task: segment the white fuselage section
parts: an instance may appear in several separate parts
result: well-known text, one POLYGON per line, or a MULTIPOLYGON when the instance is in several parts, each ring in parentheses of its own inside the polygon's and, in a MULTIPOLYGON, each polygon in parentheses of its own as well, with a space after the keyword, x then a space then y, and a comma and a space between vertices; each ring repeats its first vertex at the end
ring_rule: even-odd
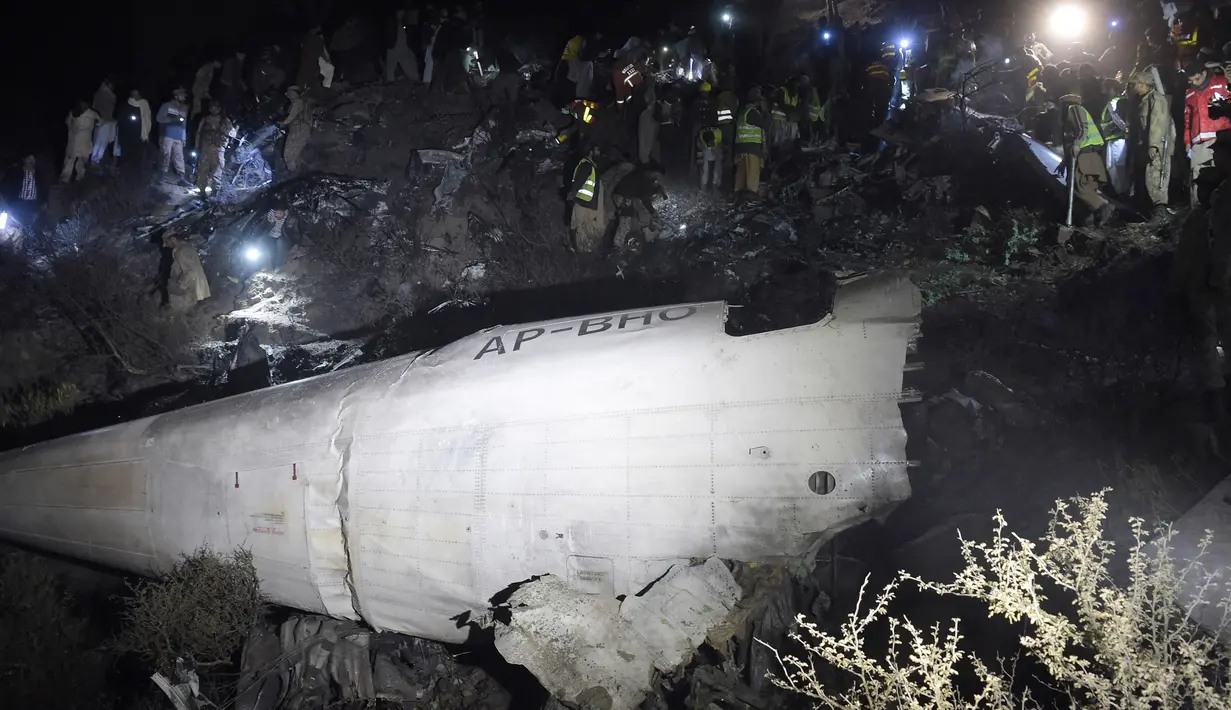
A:
POLYGON ((906 281, 841 292, 834 314, 814 325, 742 337, 726 335, 724 303, 694 304, 492 329, 435 351, 413 354, 0 454, 0 535, 35 547, 143 574, 156 573, 199 547, 252 549, 265 593, 278 603, 442 641, 461 641, 468 632, 453 619, 466 612, 482 612, 497 591, 546 572, 592 594, 634 594, 675 562, 700 557, 767 559, 804 554, 821 535, 860 522, 909 496, 899 402, 906 346, 917 330, 918 292, 906 281))

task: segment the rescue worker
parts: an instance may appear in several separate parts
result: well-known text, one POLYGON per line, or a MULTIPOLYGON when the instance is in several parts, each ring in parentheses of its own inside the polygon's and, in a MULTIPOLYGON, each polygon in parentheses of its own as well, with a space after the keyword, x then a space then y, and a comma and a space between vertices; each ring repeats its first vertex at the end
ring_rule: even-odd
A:
POLYGON ((702 127, 697 137, 697 163, 699 167, 701 189, 717 191, 722 185, 722 131, 716 126, 702 127))
POLYGON ((615 54, 615 62, 613 68, 613 84, 615 91, 617 105, 623 106, 632 99, 638 88, 644 85, 645 79, 643 70, 647 54, 639 38, 633 37, 615 54))
POLYGON ((178 310, 185 310, 198 302, 211 297, 211 290, 202 263, 195 247, 181 236, 168 230, 163 239, 164 246, 172 251, 172 264, 168 281, 167 290, 170 297, 170 305, 178 310))
POLYGON ((1063 119, 1062 132, 1064 143, 1064 160, 1055 172, 1059 175, 1065 175, 1075 164, 1075 174, 1067 176, 1073 182, 1074 197, 1087 207, 1093 220, 1098 224, 1106 224, 1114 210, 1113 205, 1099 194, 1099 190, 1109 182, 1103 158, 1104 140, 1095 121, 1082 105, 1080 95, 1068 94, 1060 98, 1063 119))
POLYGON ((155 119, 162 127, 162 135, 161 148, 162 152, 161 169, 165 177, 172 162, 180 181, 186 183, 186 173, 183 148, 186 137, 186 125, 189 109, 187 102, 187 91, 180 87, 172 91, 172 100, 164 103, 160 108, 155 119))
MULTIPOLYGON (((314 88, 323 85, 328 86, 328 82, 323 82, 326 67, 329 63, 328 51, 320 27, 316 26, 310 29, 304 36, 301 43, 299 65, 296 80, 296 85, 302 92, 307 92, 314 88)), ((328 79, 332 80, 332 68, 330 64, 328 72, 328 79)))
POLYGON ((737 114, 739 110, 739 100, 737 94, 731 88, 730 84, 723 84, 722 89, 718 94, 715 107, 717 125, 722 134, 722 160, 724 167, 724 177, 728 175, 734 177, 734 161, 733 154, 737 114))
POLYGON ((222 115, 220 102, 215 101, 210 104, 208 114, 200 123, 197 130, 195 148, 198 154, 197 187, 203 194, 212 192, 219 179, 225 160, 225 148, 232 132, 232 123, 222 115))
POLYGON ((21 170, 5 177, 4 193, 8 207, 22 229, 32 229, 37 223, 41 205, 47 196, 46 186, 44 182, 42 172, 38 170, 38 162, 33 154, 23 157, 21 170))
POLYGON ((1185 100, 1185 142, 1190 163, 1190 204, 1195 206, 1197 202, 1197 187, 1202 171, 1212 168, 1214 139, 1219 131, 1231 129, 1231 121, 1226 117, 1215 119, 1210 116, 1209 108, 1213 102, 1227 100, 1230 96, 1226 77, 1212 73, 1201 63, 1192 63, 1186 70, 1189 82, 1185 100))
POLYGON ((279 122, 279 127, 287 131, 283 155, 288 171, 296 172, 300 165, 300 157, 309 138, 312 126, 312 109, 301 95, 299 87, 294 85, 287 88, 286 95, 290 102, 287 113, 286 118, 279 122))
POLYGON ((806 118, 801 121, 800 130, 801 139, 810 144, 815 143, 820 135, 822 126, 827 120, 827 104, 822 102, 818 89, 812 85, 810 79, 805 75, 801 75, 800 79, 801 99, 806 105, 806 118))
MULTIPOLYGON (((92 109, 99 115, 100 123, 94 132, 91 156, 91 162, 95 164, 99 163, 105 155, 108 147, 114 145, 116 138, 116 123, 115 119, 116 97, 112 83, 105 78, 93 97, 92 109)), ((119 152, 113 148, 113 155, 119 152)))
POLYGON ((244 69, 247 55, 243 52, 236 52, 223 62, 219 78, 219 82, 224 94, 224 99, 233 110, 236 106, 236 102, 247 89, 244 79, 245 74, 244 69))
POLYGON ((642 111, 638 118, 638 163, 646 166, 652 162, 662 165, 659 134, 663 121, 663 107, 657 100, 650 100, 642 111))
POLYGON ((755 87, 749 91, 747 102, 740 112, 736 127, 736 134, 734 142, 735 162, 735 180, 734 191, 737 199, 758 194, 760 173, 763 164, 765 145, 765 122, 760 89, 755 87))
MULTIPOLYGON (((1226 374, 1225 365, 1219 354, 1219 344, 1231 348, 1231 232, 1226 228, 1231 215, 1231 191, 1225 181, 1213 191, 1203 189, 1198 203, 1184 223, 1174 257, 1170 285, 1181 297, 1191 319, 1196 349, 1193 360, 1193 371, 1198 383, 1204 419, 1214 421, 1224 418, 1226 374)), ((1215 163, 1214 169, 1223 174, 1231 167, 1231 131, 1224 130, 1219 133, 1212 151, 1215 163)))
POLYGON ((148 101, 142 98, 138 90, 133 89, 121 110, 117 130, 118 155, 125 165, 140 166, 148 164, 147 147, 152 124, 150 107, 148 101))
POLYGON ((771 102, 770 115, 768 130, 768 151, 763 157, 763 162, 767 163, 781 158, 791 144, 795 126, 789 121, 786 108, 783 104, 783 93, 781 89, 773 92, 774 98, 771 102))
POLYGON ((202 110, 204 101, 211 98, 210 92, 216 70, 222 67, 220 61, 210 61, 200 67, 196 72, 192 86, 192 110, 189 118, 195 118, 202 110))
MULTIPOLYGON (((712 86, 707 80, 700 83, 698 96, 689 107, 687 121, 690 138, 690 144, 699 151, 701 133, 706 129, 711 127, 718 128, 716 103, 712 93, 712 86)), ((701 163, 695 160, 690 162, 689 171, 690 176, 694 175, 694 171, 701 163)), ((721 160, 721 143, 718 142, 718 159, 721 160)))
POLYGON ((870 63, 865 71, 863 91, 864 106, 863 127, 869 131, 883 123, 887 114, 894 87, 894 76, 897 66, 897 48, 889 43, 884 43, 880 58, 870 63))
POLYGON ((1128 165, 1127 136, 1127 123, 1120 111, 1127 110, 1127 102, 1119 90, 1118 84, 1109 78, 1106 82, 1106 90, 1111 99, 1104 105, 1100 121, 1100 131, 1105 142, 1105 162, 1111 186, 1120 197, 1127 197, 1131 194, 1132 183, 1128 165))
POLYGON ((1136 114, 1129 126, 1128 140, 1133 183, 1139 196, 1148 199, 1157 213, 1165 210, 1169 200, 1169 188, 1172 159, 1175 147, 1175 123, 1171 117, 1169 100, 1155 85, 1153 72, 1143 71, 1131 76, 1129 87, 1136 99, 1136 114))
POLYGON ((597 161, 598 151, 593 146, 588 153, 576 165, 566 200, 572 203, 572 212, 570 220, 570 227, 576 250, 580 252, 595 252, 601 247, 606 234, 609 218, 608 199, 597 161))
POLYGON ((95 128, 100 125, 101 121, 97 113, 88 106, 85 101, 79 101, 66 118, 68 137, 63 168, 61 174, 61 181, 67 184, 74 175, 78 181, 85 177, 86 165, 91 156, 93 135, 95 128))
POLYGON ((396 71, 400 67, 405 76, 412 82, 420 82, 420 76, 417 58, 411 49, 409 37, 410 27, 407 21, 405 9, 399 8, 395 12, 391 29, 386 29, 385 54, 385 65, 384 78, 386 82, 393 82, 396 76, 396 71))
POLYGON ((1025 49, 1042 63, 1047 63, 1052 59, 1053 54, 1047 46, 1038 40, 1035 34, 1032 33, 1027 36, 1025 43, 1025 49))
POLYGON ((575 89, 580 69, 581 56, 585 46, 585 37, 579 34, 572 37, 566 44, 562 52, 561 58, 557 65, 557 69, 555 73, 557 80, 563 79, 572 84, 569 93, 569 98, 576 97, 575 89))
POLYGON ((286 72, 279 65, 275 57, 276 47, 264 47, 261 52, 258 60, 253 67, 250 84, 254 98, 258 103, 267 97, 269 93, 280 88, 286 80, 286 72))
POLYGON ((788 148, 800 139, 802 134, 805 114, 801 106, 801 101, 803 90, 800 76, 795 76, 778 91, 778 102, 785 115, 787 123, 786 139, 783 144, 783 148, 788 148))

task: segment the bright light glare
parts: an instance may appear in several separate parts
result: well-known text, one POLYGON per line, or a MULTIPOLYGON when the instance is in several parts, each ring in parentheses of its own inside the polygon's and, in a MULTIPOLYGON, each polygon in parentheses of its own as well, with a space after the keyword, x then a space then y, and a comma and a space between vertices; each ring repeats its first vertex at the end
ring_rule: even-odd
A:
POLYGON ((723 22, 729 25, 732 21, 732 15, 729 13, 723 13, 722 18, 723 22))
POLYGON ((680 230, 682 231, 686 231, 687 229, 687 224, 681 224, 680 226, 680 230))
POLYGON ((827 31, 824 31, 822 35, 823 40, 828 41, 831 39, 831 32, 827 31))
POLYGON ((250 246, 245 250, 244 255, 245 259, 250 262, 256 262, 261 259, 262 253, 257 247, 250 246))
POLYGON ((196 150, 194 150, 190 152, 191 157, 196 158, 197 156, 198 155, 196 150))
POLYGON ((1050 20, 1050 26, 1053 33, 1060 37, 1068 39, 1075 38, 1081 34, 1085 29, 1087 21, 1087 12, 1079 6, 1066 4, 1057 6, 1052 12, 1050 20))
POLYGON ((669 50, 669 48, 665 46, 663 46, 661 51, 664 53, 668 52, 669 50))
POLYGON ((1114 28, 1119 26, 1119 20, 1112 19, 1110 23, 1110 26, 1114 28))
POLYGON ((1007 64, 1011 64, 1011 58, 1007 57, 1004 59, 1004 63, 1007 64))
POLYGON ((6 229, 8 221, 8 212, 0 212, 0 229, 6 229))
POLYGON ((208 194, 212 192, 212 186, 206 186, 203 191, 207 194, 208 194))
POLYGON ((910 38, 903 38, 899 41, 898 46, 902 49, 908 49, 911 44, 910 38))

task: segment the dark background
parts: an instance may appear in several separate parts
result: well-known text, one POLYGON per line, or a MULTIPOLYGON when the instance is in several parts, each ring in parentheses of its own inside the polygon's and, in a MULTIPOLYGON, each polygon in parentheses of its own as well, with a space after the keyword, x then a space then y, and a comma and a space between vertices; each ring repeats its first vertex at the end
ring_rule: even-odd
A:
MULTIPOLYGON (((396 5, 388 0, 218 0, 190 3, 181 0, 33 1, 11 16, 0 31, 0 58, 7 69, 7 110, 0 113, 0 161, 6 163, 32 151, 60 159, 66 134, 63 120, 75 100, 90 100, 104 76, 111 76, 122 101, 131 87, 140 89, 154 111, 176 84, 188 87, 196 70, 203 62, 246 48, 251 56, 262 44, 280 43, 285 50, 296 50, 301 34, 314 24, 322 24, 327 34, 349 16, 362 13, 381 19, 396 5)), ((507 41, 552 55, 574 33, 605 29, 609 41, 621 43, 633 32, 648 33, 675 18, 678 23, 703 22, 718 4, 702 0, 660 0, 653 2, 602 3, 567 0, 488 0, 484 5, 489 43, 507 41)))

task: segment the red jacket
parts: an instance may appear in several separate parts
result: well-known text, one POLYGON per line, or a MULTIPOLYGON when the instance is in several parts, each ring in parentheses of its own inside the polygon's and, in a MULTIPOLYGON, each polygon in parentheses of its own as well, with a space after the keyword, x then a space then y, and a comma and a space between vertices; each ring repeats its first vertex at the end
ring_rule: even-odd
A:
POLYGON ((1217 120, 1210 118, 1208 109, 1211 103, 1220 99, 1224 100, 1231 99, 1226 77, 1211 72, 1205 86, 1201 89, 1189 87, 1186 94, 1185 105, 1185 134, 1186 144, 1190 146, 1214 140, 1218 131, 1231 129, 1231 119, 1223 118, 1217 120))

